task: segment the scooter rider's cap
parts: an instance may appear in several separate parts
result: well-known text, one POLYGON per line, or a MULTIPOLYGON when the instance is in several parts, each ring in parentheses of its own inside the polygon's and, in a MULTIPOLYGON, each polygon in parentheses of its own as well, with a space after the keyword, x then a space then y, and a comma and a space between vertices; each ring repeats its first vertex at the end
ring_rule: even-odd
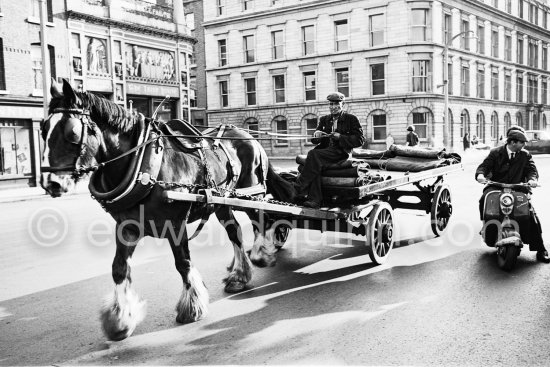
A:
POLYGON ((344 101, 345 99, 345 95, 339 92, 335 92, 328 95, 327 98, 328 101, 337 102, 344 101))
POLYGON ((527 137, 525 133, 519 130, 510 130, 508 133, 507 138, 511 140, 516 140, 522 142, 526 142, 528 141, 527 137))

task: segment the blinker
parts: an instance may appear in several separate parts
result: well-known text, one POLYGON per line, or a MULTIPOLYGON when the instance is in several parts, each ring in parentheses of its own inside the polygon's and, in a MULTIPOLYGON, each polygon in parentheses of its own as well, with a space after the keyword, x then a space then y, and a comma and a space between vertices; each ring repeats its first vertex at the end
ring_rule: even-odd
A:
POLYGON ((65 139, 71 143, 75 144, 79 144, 81 140, 82 130, 82 123, 79 119, 75 118, 69 118, 66 122, 64 129, 64 133, 65 139))

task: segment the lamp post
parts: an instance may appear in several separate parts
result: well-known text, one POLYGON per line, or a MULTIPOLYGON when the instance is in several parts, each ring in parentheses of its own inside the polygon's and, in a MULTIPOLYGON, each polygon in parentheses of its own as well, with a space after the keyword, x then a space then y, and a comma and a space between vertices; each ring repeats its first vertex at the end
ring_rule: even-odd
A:
POLYGON ((444 114, 443 137, 443 143, 445 148, 447 148, 449 143, 449 123, 448 119, 449 117, 448 110, 449 100, 448 77, 448 50, 454 39, 462 35, 470 33, 475 33, 471 30, 467 30, 459 33, 453 36, 449 41, 445 43, 444 48, 444 66, 443 70, 444 78, 443 84, 444 92, 444 114))

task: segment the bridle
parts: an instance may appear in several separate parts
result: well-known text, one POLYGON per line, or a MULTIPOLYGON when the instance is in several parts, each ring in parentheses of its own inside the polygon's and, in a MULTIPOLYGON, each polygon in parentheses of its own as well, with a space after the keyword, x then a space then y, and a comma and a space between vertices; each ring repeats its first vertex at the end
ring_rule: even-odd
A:
POLYGON ((71 165, 52 167, 41 167, 41 172, 56 172, 67 171, 72 172, 72 176, 76 179, 86 173, 97 169, 97 166, 86 166, 82 164, 87 148, 86 142, 89 134, 93 135, 97 135, 96 128, 97 130, 97 125, 89 118, 90 114, 90 110, 75 108, 56 108, 52 113, 59 113, 76 115, 82 126, 82 130, 80 135, 79 148, 79 154, 75 159, 73 164, 71 165))

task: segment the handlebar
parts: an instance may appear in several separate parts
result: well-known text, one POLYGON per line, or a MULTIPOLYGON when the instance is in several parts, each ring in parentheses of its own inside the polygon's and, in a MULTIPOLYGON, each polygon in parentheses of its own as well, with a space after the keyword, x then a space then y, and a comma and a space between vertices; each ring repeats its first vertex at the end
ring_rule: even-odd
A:
MULTIPOLYGON (((523 183, 511 184, 503 183, 487 180, 485 183, 486 186, 496 186, 496 187, 513 189, 522 188, 533 188, 527 183, 523 183)), ((538 182, 535 187, 539 187, 541 186, 538 182)))

